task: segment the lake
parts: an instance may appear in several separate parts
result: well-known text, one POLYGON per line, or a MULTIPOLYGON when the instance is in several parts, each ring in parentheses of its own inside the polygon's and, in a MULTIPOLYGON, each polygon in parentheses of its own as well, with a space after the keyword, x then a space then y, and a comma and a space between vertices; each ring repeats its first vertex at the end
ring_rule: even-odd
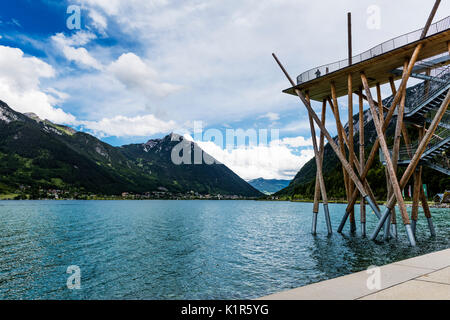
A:
MULTIPOLYGON (((328 238, 322 210, 319 215, 317 236, 310 235, 312 203, 245 201, 0 201, 0 299, 249 299, 363 270, 372 265, 380 265, 450 247, 450 209, 432 209, 437 236, 431 239, 422 211, 417 228, 417 247, 410 247, 402 224, 399 225, 399 239, 383 243, 374 243, 357 235, 349 236, 347 224, 344 236, 336 233, 328 238), (66 285, 68 277, 67 268, 74 265, 81 269, 81 290, 69 290, 66 285)), ((338 226, 347 205, 330 204, 330 211, 334 232, 338 226)), ((376 218, 369 209, 367 227, 369 233, 374 229, 376 218)))

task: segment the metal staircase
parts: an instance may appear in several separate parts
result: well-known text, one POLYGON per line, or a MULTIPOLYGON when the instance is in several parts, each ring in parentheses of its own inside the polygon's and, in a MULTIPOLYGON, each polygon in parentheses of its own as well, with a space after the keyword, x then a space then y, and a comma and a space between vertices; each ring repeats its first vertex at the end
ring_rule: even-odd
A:
MULTIPOLYGON (((438 109, 442 103, 450 87, 450 67, 448 66, 440 69, 435 77, 428 76, 431 80, 422 82, 409 90, 405 105, 405 111, 404 115, 405 121, 412 123, 431 123, 438 109)), ((450 111, 447 111, 439 124, 438 128, 429 143, 421 158, 421 164, 427 166, 445 174, 450 175, 449 157, 450 155, 450 111)), ((398 165, 408 165, 418 146, 417 142, 401 148, 399 154, 398 165)), ((393 99, 391 97, 384 101, 385 105, 389 107, 393 99)), ((385 159, 383 154, 380 149, 380 161, 385 165, 385 159)), ((392 157, 392 150, 390 150, 391 155, 392 157)))

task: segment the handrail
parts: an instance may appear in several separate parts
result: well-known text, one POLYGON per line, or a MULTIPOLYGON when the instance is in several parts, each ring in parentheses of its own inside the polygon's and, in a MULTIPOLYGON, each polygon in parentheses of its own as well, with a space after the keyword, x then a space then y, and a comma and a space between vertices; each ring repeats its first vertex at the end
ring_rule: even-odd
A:
MULTIPOLYGON (((422 157, 424 157, 429 154, 429 152, 433 151, 437 146, 442 145, 449 141, 450 141, 450 129, 440 127, 442 128, 437 130, 429 142, 424 151, 422 157)), ((414 154, 418 147, 418 142, 405 146, 399 149, 399 155, 398 162, 411 160, 412 155, 414 154)), ((384 154, 380 151, 380 161, 385 162, 384 154)), ((392 149, 390 149, 389 152, 392 157, 392 149)))
MULTIPOLYGON (((384 42, 356 56, 352 57, 352 65, 372 58, 406 45, 418 41, 424 28, 419 29, 384 42)), ((327 74, 349 66, 348 59, 344 59, 339 61, 314 68, 300 74, 297 78, 297 85, 320 77, 327 74)), ((426 36, 428 37, 446 30, 450 28, 450 16, 449 16, 431 25, 426 36)))
MULTIPOLYGON (((434 99, 437 94, 446 89, 450 88, 450 65, 443 68, 439 68, 440 72, 432 77, 438 80, 445 80, 445 82, 441 81, 436 81, 432 80, 428 81, 424 81, 408 89, 405 106, 405 117, 413 113, 426 105, 426 102, 431 99, 434 99)), ((393 101, 394 96, 392 95, 387 98, 383 100, 383 105, 389 108, 393 101)))
MULTIPOLYGON (((412 113, 423 106, 424 102, 425 102, 438 93, 446 88, 450 87, 450 68, 448 65, 440 74, 435 77, 436 78, 447 81, 446 82, 430 81, 428 83, 424 82, 419 86, 417 88, 414 93, 410 91, 410 96, 412 95, 413 102, 408 102, 405 107, 405 114, 412 113)), ((411 101, 411 98, 407 99, 411 101)))

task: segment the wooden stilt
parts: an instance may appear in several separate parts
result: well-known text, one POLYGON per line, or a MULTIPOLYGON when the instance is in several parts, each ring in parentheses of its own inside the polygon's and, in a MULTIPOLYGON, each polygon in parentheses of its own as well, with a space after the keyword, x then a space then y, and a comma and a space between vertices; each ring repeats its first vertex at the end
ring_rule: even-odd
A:
MULTIPOLYGON (((331 86, 331 93, 333 101, 334 109, 334 116, 336 121, 336 125, 338 133, 338 140, 341 153, 345 156, 346 152, 345 151, 344 139, 345 131, 344 134, 340 128, 341 124, 340 117, 339 107, 337 98, 336 93, 336 88, 334 83, 332 81, 331 86)), ((346 196, 348 193, 348 175, 345 169, 346 168, 343 168, 343 172, 345 188, 346 196)))
MULTIPOLYGON (((352 179, 356 186, 373 210, 379 214, 377 207, 373 204, 366 191, 364 186, 347 161, 345 155, 341 153, 339 146, 335 143, 333 138, 324 126, 300 90, 295 89, 296 94, 304 104, 312 118, 322 131, 327 139, 329 144, 341 162, 343 167, 347 170, 348 176, 352 179)), ((275 60, 293 87, 295 84, 292 80, 287 72, 278 59, 275 54, 272 54, 275 60)), ((314 145, 314 139, 313 142, 314 145)))
MULTIPOLYGON (((387 114, 382 128, 384 134, 391 120, 401 95, 399 94, 403 89, 405 87, 410 76, 415 63, 417 61, 418 55, 423 45, 419 44, 415 49, 411 58, 408 65, 407 71, 403 74, 402 79, 400 85, 387 114)), ((378 149, 380 146, 380 142, 379 138, 377 138, 372 148, 363 171, 360 176, 363 181, 366 177, 377 155, 378 149)), ((347 207, 347 211, 351 210, 354 207, 358 194, 354 191, 350 201, 347 207)), ((345 225, 345 221, 341 221, 341 225, 345 225)))
MULTIPOLYGON (((336 118, 336 123, 338 132, 340 131, 341 134, 343 138, 349 152, 349 153, 353 153, 353 157, 354 165, 357 169, 359 175, 361 176, 360 165, 360 164, 353 150, 348 147, 349 145, 349 140, 345 132, 345 130, 342 124, 338 118, 336 118)), ((374 212, 375 214, 380 211, 380 209, 377 204, 372 190, 367 180, 363 179, 364 180, 361 180, 365 187, 367 192, 373 203, 376 207, 377 211, 374 212)), ((335 114, 335 108, 333 105, 333 103, 329 97, 328 98, 327 100, 329 104, 333 114, 335 114)))
POLYGON ((413 200, 411 214, 411 225, 413 233, 415 234, 418 217, 419 204, 420 190, 422 187, 421 179, 422 167, 418 167, 414 173, 414 177, 413 196, 413 200))
MULTIPOLYGON (((314 199, 314 203, 313 212, 318 213, 319 209, 320 193, 320 186, 318 174, 319 174, 318 170, 316 170, 316 179, 315 186, 314 199)), ((321 158, 321 162, 323 163, 324 143, 324 136, 322 132, 320 133, 319 152, 321 158)), ((325 126, 326 116, 326 100, 323 100, 321 119, 322 122, 325 126)))
POLYGON ((381 123, 385 122, 384 121, 384 112, 382 98, 381 92, 381 88, 380 83, 377 83, 376 86, 377 95, 378 103, 378 110, 380 118, 381 123))
MULTIPOLYGON (((416 168, 425 149, 432 137, 437 127, 445 113, 448 107, 450 100, 450 90, 449 90, 436 113, 434 118, 429 128, 424 137, 420 142, 418 147, 403 175, 399 183, 401 188, 404 188, 416 168)), ((390 209, 395 205, 396 201, 396 197, 392 196, 386 205, 386 210, 383 215, 379 221, 375 230, 371 236, 371 240, 375 240, 380 230, 389 214, 390 209)), ((407 228, 407 232, 411 245, 415 245, 414 235, 413 237, 411 228, 407 228)))
MULTIPOLYGON (((364 114, 363 105, 362 88, 360 88, 359 93, 359 146, 360 168, 361 173, 364 169, 365 157, 365 149, 364 140, 365 142, 364 133, 364 114)), ((364 197, 361 197, 360 202, 360 214, 361 232, 361 236, 366 237, 366 210, 364 197)))
POLYGON ((390 175, 394 193, 399 204, 400 211, 405 225, 409 225, 410 223, 405 204, 403 199, 401 190, 398 182, 396 173, 393 166, 391 158, 386 141, 384 137, 384 133, 373 102, 368 82, 365 74, 361 71, 361 79, 367 96, 369 100, 369 105, 371 110, 379 141, 386 160, 387 167, 390 175))
MULTIPOLYGON (((349 160, 350 165, 353 169, 354 160, 355 156, 354 149, 354 139, 353 116, 353 103, 352 80, 352 75, 348 73, 348 138, 349 160)), ((352 233, 356 232, 356 227, 355 214, 354 209, 350 211, 350 229, 352 233)), ((347 200, 349 200, 352 193, 355 188, 353 183, 350 180, 348 186, 347 200)), ((350 38, 351 40, 351 35, 350 38)))
MULTIPOLYGON (((317 143, 315 129, 313 120, 311 114, 309 114, 309 118, 311 133, 316 161, 316 165, 317 169, 316 176, 318 183, 318 187, 316 182, 315 198, 313 210, 313 214, 312 233, 316 234, 317 217, 319 206, 318 194, 316 199, 316 194, 317 190, 320 190, 322 197, 323 204, 326 222, 327 226, 328 234, 332 234, 332 229, 328 209, 328 202, 323 175, 322 166, 323 160, 324 140, 322 130, 321 132, 320 145, 320 149, 317 148, 317 143)), ((323 124, 325 116, 324 106, 322 109, 322 118, 323 124)), ((308 95, 307 93, 305 98, 308 103, 310 103, 309 93, 308 95)), ((324 105, 326 110, 326 104, 324 105)))

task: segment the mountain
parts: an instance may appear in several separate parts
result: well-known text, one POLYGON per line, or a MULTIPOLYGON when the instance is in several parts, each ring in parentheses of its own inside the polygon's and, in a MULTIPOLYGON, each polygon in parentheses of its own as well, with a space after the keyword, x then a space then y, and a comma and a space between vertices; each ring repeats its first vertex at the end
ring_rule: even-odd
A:
POLYGON ((263 193, 267 195, 270 195, 288 186, 291 181, 289 180, 266 179, 263 178, 257 178, 259 179, 255 179, 248 181, 249 184, 263 193))
MULTIPOLYGON (((275 194, 281 198, 294 199, 314 199, 316 168, 315 157, 303 166, 288 186, 275 194)), ((327 142, 324 151, 323 173, 329 199, 345 199, 345 190, 342 166, 339 160, 330 145, 327 142)), ((379 160, 379 153, 378 153, 368 174, 367 178, 375 196, 381 200, 386 198, 387 194, 387 189, 385 177, 385 168, 379 160)), ((429 197, 447 188, 450 183, 450 178, 443 174, 427 167, 423 165, 423 172, 422 179, 424 184, 427 184, 429 197)), ((374 143, 377 137, 376 131, 370 110, 366 110, 364 113, 365 158, 367 159, 374 143)), ((359 113, 353 117, 354 127, 354 150, 356 155, 359 156, 359 113)), ((386 131, 386 139, 389 146, 393 146, 393 138, 395 131, 395 125, 396 121, 394 117, 386 131)), ((409 126, 408 131, 411 141, 417 141, 418 132, 409 126)), ((406 168, 399 167, 398 171, 400 178, 406 168)), ((382 100, 385 106, 392 98, 392 96, 382 100)), ((407 92, 414 92, 416 85, 407 89, 407 92)), ((348 123, 344 127, 348 136, 348 123)), ((337 136, 333 139, 337 142, 337 136)))
MULTIPOLYGON (((154 139, 145 143, 114 147, 86 133, 78 132, 70 127, 54 124, 47 120, 40 119, 34 114, 22 114, 13 110, 5 103, 0 100, 0 194, 15 194, 24 190, 29 194, 37 194, 39 190, 62 189, 78 193, 90 193, 108 195, 118 195, 124 192, 141 193, 163 190, 174 193, 196 192, 200 194, 216 194, 255 197, 262 196, 259 192, 224 165, 219 163, 210 164, 174 164, 171 159, 172 148, 182 146, 186 154, 182 150, 180 154, 193 161, 195 152, 204 152, 196 144, 174 134, 169 135, 162 139, 154 139)), ((214 160, 210 155, 204 154, 205 159, 214 160)))

